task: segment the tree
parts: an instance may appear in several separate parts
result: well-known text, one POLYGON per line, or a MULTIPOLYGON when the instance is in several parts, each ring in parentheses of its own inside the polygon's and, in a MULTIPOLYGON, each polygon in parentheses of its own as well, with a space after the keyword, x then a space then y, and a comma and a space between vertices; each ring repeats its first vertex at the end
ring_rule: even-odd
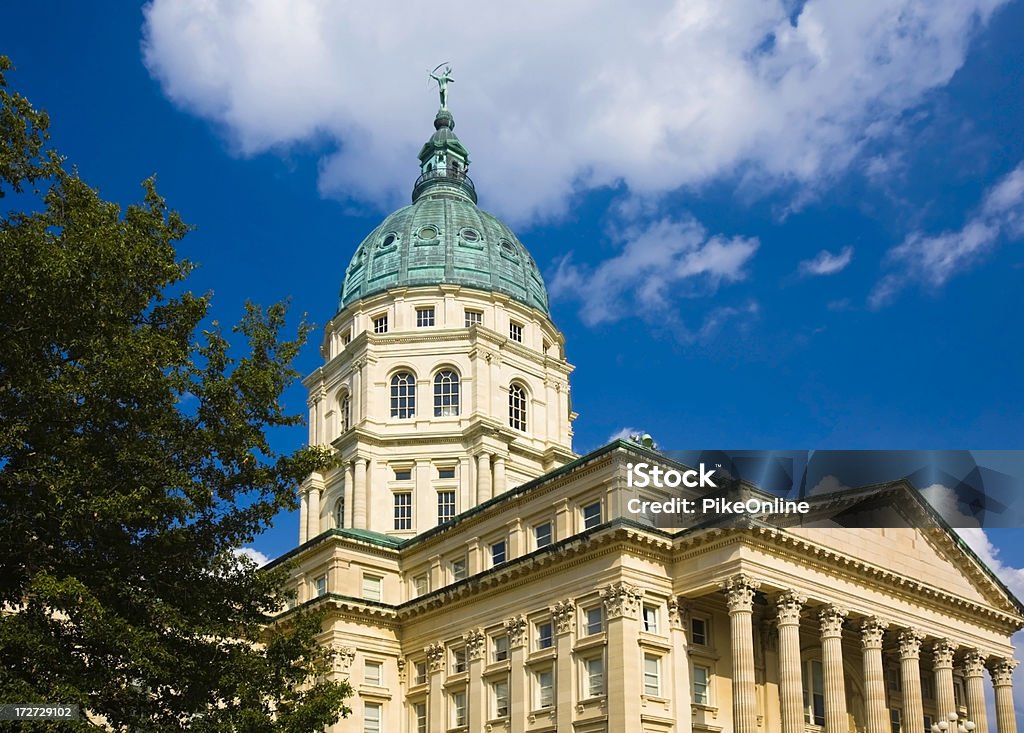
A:
MULTIPOLYGON (((0 58, 0 193, 22 192, 4 201, 28 202, 28 211, 4 213, 0 224, 0 548, 0 701, 75 703, 113 729, 129 731, 319 731, 343 714, 348 684, 324 681, 330 656, 316 643, 322 619, 299 610, 277 624, 267 620, 285 605, 286 566, 260 572, 232 552, 266 528, 280 508, 295 508, 297 481, 330 461, 326 453, 309 448, 277 456, 268 445, 267 429, 302 422, 282 409, 281 393, 298 375, 290 366, 310 328, 303 323, 294 339, 282 338, 287 316, 283 304, 263 310, 250 304, 234 332, 248 343, 241 357, 216 325, 199 333, 210 299, 179 290, 193 265, 176 257, 175 245, 189 230, 158 194, 153 180, 144 182, 144 202, 124 209, 103 200, 47 146, 47 117, 5 86, 9 61, 0 58)), ((94 723, 65 723, 67 730, 96 729, 94 723)))

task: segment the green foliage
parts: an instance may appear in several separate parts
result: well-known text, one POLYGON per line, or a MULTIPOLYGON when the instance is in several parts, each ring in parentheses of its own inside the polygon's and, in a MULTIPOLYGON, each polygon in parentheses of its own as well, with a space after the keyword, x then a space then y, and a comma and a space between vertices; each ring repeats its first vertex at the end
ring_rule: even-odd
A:
MULTIPOLYGON (((283 410, 279 397, 297 375, 290 365, 310 330, 304 323, 294 339, 283 338, 285 306, 247 307, 245 317, 232 332, 248 344, 240 359, 219 327, 196 334, 210 306, 207 298, 186 292, 172 297, 193 266, 177 259, 175 245, 189 228, 166 206, 151 180, 145 182, 143 203, 124 209, 104 200, 46 148, 47 117, 5 87, 9 61, 0 57, 0 190, 35 191, 32 213, 7 213, 0 221, 0 543, 0 701, 76 703, 114 729, 128 731, 319 731, 343 713, 347 684, 322 681, 330 660, 316 642, 322 619, 307 613, 291 613, 288 625, 267 626, 267 616, 284 606, 285 566, 259 572, 232 552, 267 527, 280 508, 296 508, 296 483, 329 460, 320 450, 276 456, 267 442, 266 429, 302 422, 283 410)), ((59 724, 69 730, 95 729, 91 723, 59 724)))

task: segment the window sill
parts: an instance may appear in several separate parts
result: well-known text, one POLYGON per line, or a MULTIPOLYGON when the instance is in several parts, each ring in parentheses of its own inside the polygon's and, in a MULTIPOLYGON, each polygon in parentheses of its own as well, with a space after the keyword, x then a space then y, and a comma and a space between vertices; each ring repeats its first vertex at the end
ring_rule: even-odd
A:
POLYGON ((606 632, 601 632, 599 633, 583 637, 578 640, 574 646, 574 651, 579 650, 584 650, 595 647, 606 645, 606 632))

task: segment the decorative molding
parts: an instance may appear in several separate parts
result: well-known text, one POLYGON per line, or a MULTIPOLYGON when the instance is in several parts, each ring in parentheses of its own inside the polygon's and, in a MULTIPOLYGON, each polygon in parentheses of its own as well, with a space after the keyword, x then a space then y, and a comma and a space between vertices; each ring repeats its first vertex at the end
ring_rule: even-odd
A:
POLYGON ((334 661, 335 671, 345 674, 349 673, 355 657, 356 651, 354 647, 348 646, 340 646, 335 649, 334 654, 334 661))
POLYGON ((692 610, 692 604, 683 596, 677 596, 673 595, 668 600, 668 616, 670 628, 684 630, 686 626, 689 616, 692 610))
POLYGON ((406 682, 406 661, 404 657, 400 657, 397 661, 399 680, 400 684, 404 685, 406 682))
POLYGON ((888 623, 876 617, 872 616, 865 619, 860 625, 862 646, 865 649, 882 649, 884 634, 888 627, 888 623))
POLYGON ((468 660, 480 660, 485 656, 486 646, 486 636, 481 629, 472 629, 462 635, 466 645, 467 655, 468 660))
POLYGON ((848 613, 847 609, 831 604, 821 609, 819 616, 822 639, 841 636, 843 623, 848 613))
POLYGON ((924 636, 918 629, 910 628, 901 632, 898 637, 899 651, 901 660, 912 659, 918 659, 920 655, 920 647, 924 636))
POLYGON ((435 642, 424 649, 427 658, 428 668, 431 673, 441 672, 445 669, 446 653, 446 648, 444 644, 440 642, 435 642))
POLYGON ((527 640, 528 621, 524 615, 518 615, 504 620, 503 624, 508 635, 510 648, 516 648, 524 646, 527 640))
POLYGON ((574 632, 576 609, 575 603, 570 600, 564 600, 558 602, 550 608, 551 612, 556 629, 558 635, 574 632))
POLYGON ((777 620, 779 626, 792 625, 799 625, 801 613, 803 607, 807 600, 806 596, 791 590, 787 590, 780 594, 776 600, 777 620))
POLYGON ((624 617, 635 618, 639 610, 640 601, 644 594, 643 590, 624 581, 619 581, 608 586, 601 591, 600 595, 604 605, 606 615, 608 619, 622 618, 624 617))
POLYGON ((751 612, 755 592, 760 586, 760 581, 755 580, 745 573, 739 573, 724 581, 721 586, 726 595, 727 604, 730 614, 737 612, 751 612))

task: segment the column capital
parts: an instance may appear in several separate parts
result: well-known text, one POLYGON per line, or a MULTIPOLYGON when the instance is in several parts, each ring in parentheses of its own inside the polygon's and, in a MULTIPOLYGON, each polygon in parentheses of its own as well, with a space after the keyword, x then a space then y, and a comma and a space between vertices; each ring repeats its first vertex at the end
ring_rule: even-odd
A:
POLYGON ((635 617, 639 609, 640 601, 645 591, 623 581, 619 581, 608 586, 601 591, 601 597, 604 604, 606 616, 610 619, 626 617, 635 617))
POLYGON ((445 665, 446 649, 443 643, 439 642, 435 642, 424 649, 427 659, 429 671, 433 673, 444 671, 445 665))
POLYGON ((1008 686, 1012 685, 1012 673, 1018 664, 1017 660, 1009 658, 997 658, 990 663, 988 667, 992 678, 992 683, 994 687, 1008 686))
POLYGON ((847 610, 838 606, 830 604, 819 611, 819 618, 822 638, 840 637, 842 632, 842 624, 848 614, 847 610))
POLYGON ((948 639, 943 638, 935 641, 932 646, 933 668, 935 669, 952 668, 955 653, 958 647, 948 639))
POLYGON ((670 628, 681 629, 685 628, 691 609, 691 605, 684 596, 671 596, 668 600, 668 612, 670 628))
POLYGON ((341 646, 334 649, 334 664, 335 670, 342 673, 346 673, 350 672, 352 664, 354 660, 356 652, 355 648, 350 646, 341 646))
POLYGON ((523 615, 518 615, 504 620, 503 623, 509 638, 509 648, 515 648, 521 647, 526 644, 528 624, 526 617, 523 615))
POLYGON ((986 659, 985 655, 978 649, 968 649, 963 658, 963 664, 964 676, 968 678, 973 677, 983 677, 985 667, 986 659))
POLYGON ((484 658, 486 636, 482 630, 478 629, 471 629, 462 635, 466 645, 467 660, 478 660, 484 658))
POLYGON ((556 631, 559 635, 569 633, 573 631, 575 626, 576 604, 571 600, 564 600, 556 603, 550 608, 555 625, 556 631))
POLYGON ((901 659, 918 659, 920 655, 920 648, 924 635, 916 629, 910 628, 901 632, 898 637, 900 656, 901 659))
POLYGON ((806 603, 807 597, 792 590, 787 590, 780 594, 776 600, 777 620, 779 626, 788 625, 799 625, 802 606, 806 603))
POLYGON ((755 591, 760 587, 760 582, 743 573, 739 573, 722 582, 721 586, 726 595, 727 605, 730 613, 741 611, 751 611, 755 591))
POLYGON ((876 617, 872 616, 865 619, 861 624, 861 639, 863 649, 881 649, 885 632, 888 627, 888 623, 876 617))

